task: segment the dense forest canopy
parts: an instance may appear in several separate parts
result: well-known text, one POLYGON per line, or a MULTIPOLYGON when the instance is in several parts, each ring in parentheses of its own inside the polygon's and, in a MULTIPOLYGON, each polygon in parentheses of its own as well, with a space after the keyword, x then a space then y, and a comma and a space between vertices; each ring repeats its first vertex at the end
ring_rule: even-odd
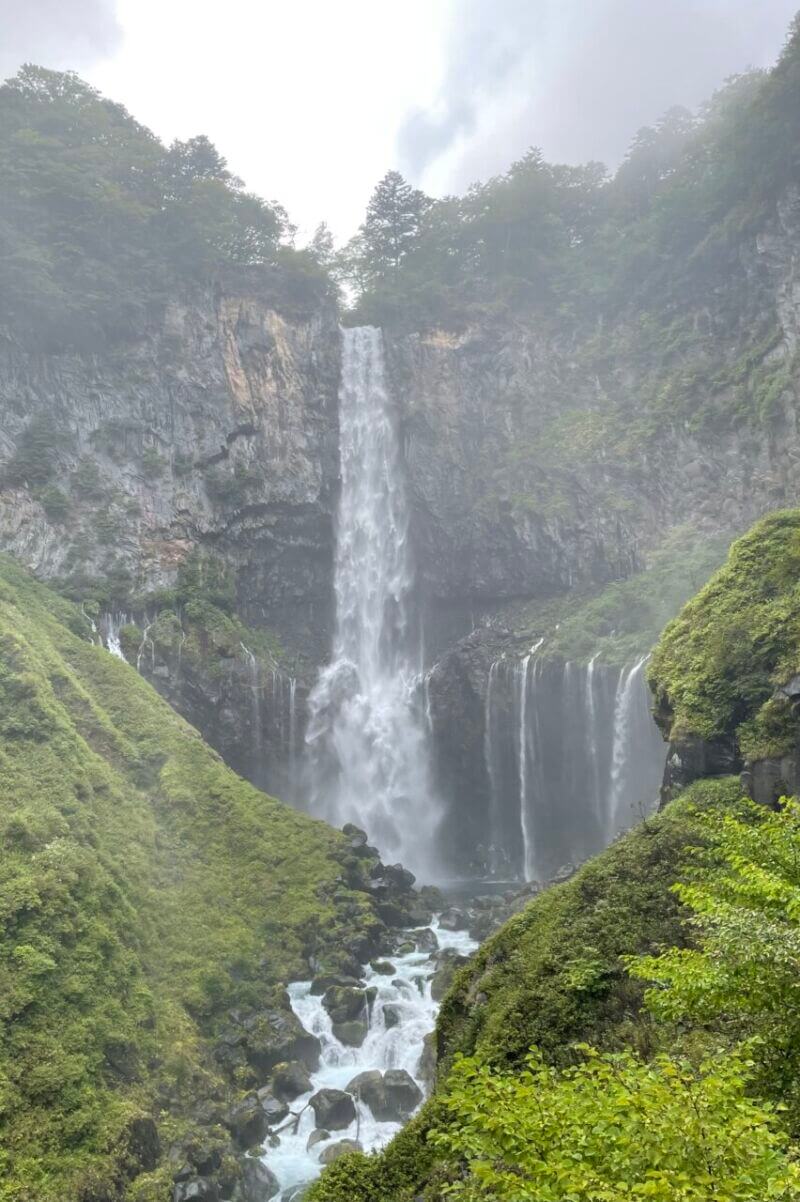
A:
POLYGON ((533 148, 502 174, 471 187, 463 197, 429 198, 392 170, 377 184, 358 234, 337 254, 324 223, 304 252, 292 249, 294 230, 283 207, 248 193, 204 135, 166 147, 120 105, 104 98, 75 75, 28 65, 0 88, 0 324, 19 336, 36 326, 39 341, 92 346, 98 338, 128 334, 178 285, 211 279, 226 267, 283 263, 299 275, 332 273, 352 301, 352 321, 421 325, 432 322, 459 323, 488 306, 513 304, 579 319, 644 295, 668 295, 670 283, 704 280, 725 265, 736 238, 795 175, 800 155, 800 25, 795 21, 776 69, 731 78, 695 116, 683 108, 671 108, 654 127, 640 130, 614 176, 600 162, 576 166, 549 163, 533 148))
MULTIPOLYGON (((59 73, 28 65, 0 88, 0 324, 25 337, 35 328, 40 344, 94 346, 99 338, 123 336, 140 327, 148 312, 180 283, 207 279, 225 266, 274 264, 288 255, 294 231, 283 208, 247 192, 207 137, 199 136, 167 147, 116 103, 106 99, 72 73, 59 73)), ((294 256, 298 268, 304 257, 294 256)))
POLYGON ((683 108, 671 108, 655 126, 638 131, 623 162, 613 177, 600 162, 576 166, 550 164, 533 148, 501 175, 470 188, 464 197, 426 198, 391 171, 377 186, 361 229, 339 256, 337 268, 357 294, 354 320, 384 322, 460 321, 468 318, 474 307, 496 302, 555 310, 567 316, 595 315, 599 305, 615 307, 640 294, 663 296, 666 282, 701 280, 725 265, 733 242, 796 175, 800 150, 797 135, 800 100, 800 24, 795 21, 780 60, 773 72, 754 71, 730 79, 695 116, 683 108))

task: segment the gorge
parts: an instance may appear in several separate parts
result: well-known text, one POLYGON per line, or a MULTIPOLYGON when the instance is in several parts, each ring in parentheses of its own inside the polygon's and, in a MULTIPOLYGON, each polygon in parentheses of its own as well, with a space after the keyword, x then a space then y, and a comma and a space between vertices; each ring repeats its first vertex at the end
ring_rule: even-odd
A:
POLYGON ((282 207, 249 194, 206 138, 167 145, 76 76, 27 66, 0 91, 0 889, 0 1202, 533 1202, 534 1198, 647 1196, 679 1202, 800 1197, 792 1169, 800 1124, 794 1009, 797 888, 795 810, 783 800, 800 788, 800 477, 800 158, 800 25, 773 70, 732 78, 698 114, 670 114, 634 143, 618 171, 549 163, 535 150, 459 197, 427 197, 391 170, 377 186, 358 235, 336 250, 321 236, 300 249, 282 207), (689 1094, 709 1121, 692 1127, 689 1094))

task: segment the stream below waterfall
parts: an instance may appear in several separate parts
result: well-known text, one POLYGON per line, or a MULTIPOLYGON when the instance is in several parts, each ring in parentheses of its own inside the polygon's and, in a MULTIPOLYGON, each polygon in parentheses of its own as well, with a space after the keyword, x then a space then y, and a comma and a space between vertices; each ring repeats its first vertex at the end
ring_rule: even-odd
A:
MULTIPOLYGON (((279 1134, 280 1145, 266 1150, 263 1159, 280 1184, 282 1197, 293 1188, 312 1181, 323 1168, 319 1158, 326 1148, 342 1139, 357 1140, 366 1152, 383 1147, 401 1128, 403 1123, 376 1120, 365 1102, 354 1096, 357 1118, 346 1128, 330 1132, 330 1138, 308 1147, 309 1138, 315 1130, 315 1114, 308 1104, 314 1092, 326 1088, 345 1090, 355 1076, 369 1070, 405 1069, 425 1094, 425 1083, 420 1071, 425 1037, 433 1030, 439 1006, 431 994, 437 952, 417 951, 388 958, 396 971, 390 978, 367 967, 362 975, 367 987, 378 991, 371 1009, 369 1030, 361 1047, 346 1046, 333 1035, 331 1019, 319 995, 311 994, 312 981, 293 982, 288 988, 292 1008, 305 1029, 318 1037, 321 1044, 320 1066, 311 1076, 312 1089, 290 1103, 293 1114, 301 1113, 296 1130, 286 1129, 279 1134), (387 1025, 384 1006, 392 1006, 397 1018, 395 1025, 387 1025)), ((440 952, 449 949, 464 956, 470 955, 478 945, 466 932, 442 930, 436 921, 431 924, 440 952)))

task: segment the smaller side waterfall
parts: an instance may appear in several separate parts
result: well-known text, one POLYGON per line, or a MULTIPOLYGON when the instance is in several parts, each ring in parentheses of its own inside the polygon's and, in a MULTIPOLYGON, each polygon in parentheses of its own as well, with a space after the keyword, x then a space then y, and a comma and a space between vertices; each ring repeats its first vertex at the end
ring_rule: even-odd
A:
POLYGON ((604 848, 615 836, 652 809, 658 796, 667 751, 651 715, 645 668, 648 656, 619 671, 598 663, 596 655, 586 666, 538 655, 540 643, 519 661, 504 656, 490 666, 484 699, 484 755, 489 794, 486 819, 487 871, 496 876, 511 873, 523 879, 545 879, 567 863, 577 863, 604 848))

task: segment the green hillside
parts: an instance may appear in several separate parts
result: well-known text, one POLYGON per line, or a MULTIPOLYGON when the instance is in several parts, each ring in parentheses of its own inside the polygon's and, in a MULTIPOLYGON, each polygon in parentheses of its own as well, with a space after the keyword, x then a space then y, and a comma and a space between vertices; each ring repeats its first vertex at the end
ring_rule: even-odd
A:
POLYGON ((0 942, 0 1197, 5 1202, 38 1202, 163 1197, 170 1176, 157 1166, 171 1139, 193 1127, 195 1099, 231 1100, 248 1081, 246 1066, 227 1079, 210 1053, 229 1007, 265 1007, 276 983, 306 974, 308 951, 359 944, 376 924, 365 896, 340 884, 344 839, 323 824, 299 815, 240 780, 132 669, 89 641, 91 628, 81 613, 3 558, 0 562, 0 898, 3 932, 0 942))

